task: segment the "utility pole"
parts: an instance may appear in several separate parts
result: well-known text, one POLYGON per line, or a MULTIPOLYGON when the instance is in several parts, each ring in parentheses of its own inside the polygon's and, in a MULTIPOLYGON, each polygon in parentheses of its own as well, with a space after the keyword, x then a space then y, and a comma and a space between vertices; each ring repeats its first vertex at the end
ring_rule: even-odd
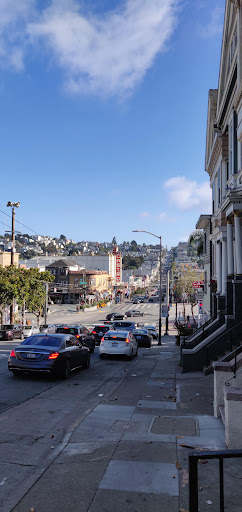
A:
POLYGON ((134 230, 131 232, 138 232, 147 233, 159 239, 160 240, 159 251, 159 330, 158 345, 161 345, 161 312, 162 308, 161 304, 162 286, 162 278, 161 280, 162 270, 161 264, 162 258, 162 240, 161 235, 159 236, 145 230, 134 230))
POLYGON ((165 335, 168 335, 169 325, 168 327, 169 310, 169 270, 167 273, 166 291, 166 301, 167 309, 166 326, 166 330, 165 335))
POLYGON ((48 293, 49 287, 48 282, 45 282, 45 297, 44 314, 44 321, 45 325, 47 325, 47 321, 48 307, 48 293))
MULTIPOLYGON (((11 251, 11 266, 14 266, 15 243, 15 206, 17 209, 20 205, 20 203, 18 202, 12 203, 14 202, 8 202, 7 205, 7 207, 11 207, 12 209, 12 227, 11 238, 12 242, 11 251)), ((13 324, 14 320, 14 300, 10 306, 10 324, 13 324)))

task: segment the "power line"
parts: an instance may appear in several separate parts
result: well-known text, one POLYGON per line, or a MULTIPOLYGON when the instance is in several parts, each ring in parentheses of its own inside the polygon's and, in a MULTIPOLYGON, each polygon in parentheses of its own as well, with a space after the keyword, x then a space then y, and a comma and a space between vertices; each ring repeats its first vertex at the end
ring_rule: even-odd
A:
MULTIPOLYGON (((25 225, 21 222, 17 220, 15 221, 20 224, 24 227, 33 232, 39 236, 41 236, 41 235, 27 226, 25 225)), ((5 212, 1 210, 0 211, 0 212, 9 217, 9 218, 13 218, 10 215, 5 212)))
MULTIPOLYGON (((6 227, 10 228, 12 232, 12 228, 6 224, 5 223, 5 222, 0 221, 0 223, 4 225, 6 227)), ((14 230, 19 233, 21 232, 16 230, 14 230)))

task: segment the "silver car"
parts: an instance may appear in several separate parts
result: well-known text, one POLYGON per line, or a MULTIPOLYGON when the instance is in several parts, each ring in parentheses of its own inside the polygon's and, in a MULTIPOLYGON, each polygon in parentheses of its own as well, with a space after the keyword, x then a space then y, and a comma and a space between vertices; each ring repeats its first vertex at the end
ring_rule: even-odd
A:
POLYGON ((105 333, 101 340, 99 348, 100 358, 104 359, 105 355, 124 355, 130 359, 134 356, 137 356, 138 350, 138 344, 135 338, 131 332, 122 330, 123 331, 111 331, 105 333))

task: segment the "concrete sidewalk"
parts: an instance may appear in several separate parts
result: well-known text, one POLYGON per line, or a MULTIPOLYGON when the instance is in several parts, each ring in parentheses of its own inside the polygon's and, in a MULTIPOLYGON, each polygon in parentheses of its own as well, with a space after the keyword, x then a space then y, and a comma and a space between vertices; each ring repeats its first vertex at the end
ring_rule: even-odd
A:
MULTIPOLYGON (((102 398, 102 402, 95 407, 90 414, 80 421, 70 436, 69 441, 48 468, 13 509, 14 512, 47 512, 144 512, 171 512, 188 511, 188 454, 194 449, 225 450, 224 427, 221 420, 213 417, 213 375, 205 376, 201 372, 182 374, 179 364, 179 350, 173 336, 163 336, 161 347, 155 346, 151 349, 142 351, 131 371, 116 389, 102 398)), ((199 464, 199 502, 201 511, 219 511, 219 483, 218 462, 205 460, 205 464, 199 464)), ((242 462, 229 460, 225 465, 225 496, 226 510, 230 512, 240 512, 241 495, 242 462)), ((111 364, 110 360, 105 360, 102 364, 111 364)))

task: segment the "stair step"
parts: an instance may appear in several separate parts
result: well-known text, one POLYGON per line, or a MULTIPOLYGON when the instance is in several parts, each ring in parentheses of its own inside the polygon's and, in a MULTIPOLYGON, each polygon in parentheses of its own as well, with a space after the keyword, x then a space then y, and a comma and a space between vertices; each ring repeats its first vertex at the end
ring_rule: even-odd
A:
POLYGON ((219 411, 220 409, 221 418, 224 425, 225 423, 225 407, 223 406, 219 406, 219 411))
POLYGON ((203 371, 205 376, 206 376, 214 372, 214 368, 213 364, 210 364, 208 367, 206 366, 203 367, 203 371))

